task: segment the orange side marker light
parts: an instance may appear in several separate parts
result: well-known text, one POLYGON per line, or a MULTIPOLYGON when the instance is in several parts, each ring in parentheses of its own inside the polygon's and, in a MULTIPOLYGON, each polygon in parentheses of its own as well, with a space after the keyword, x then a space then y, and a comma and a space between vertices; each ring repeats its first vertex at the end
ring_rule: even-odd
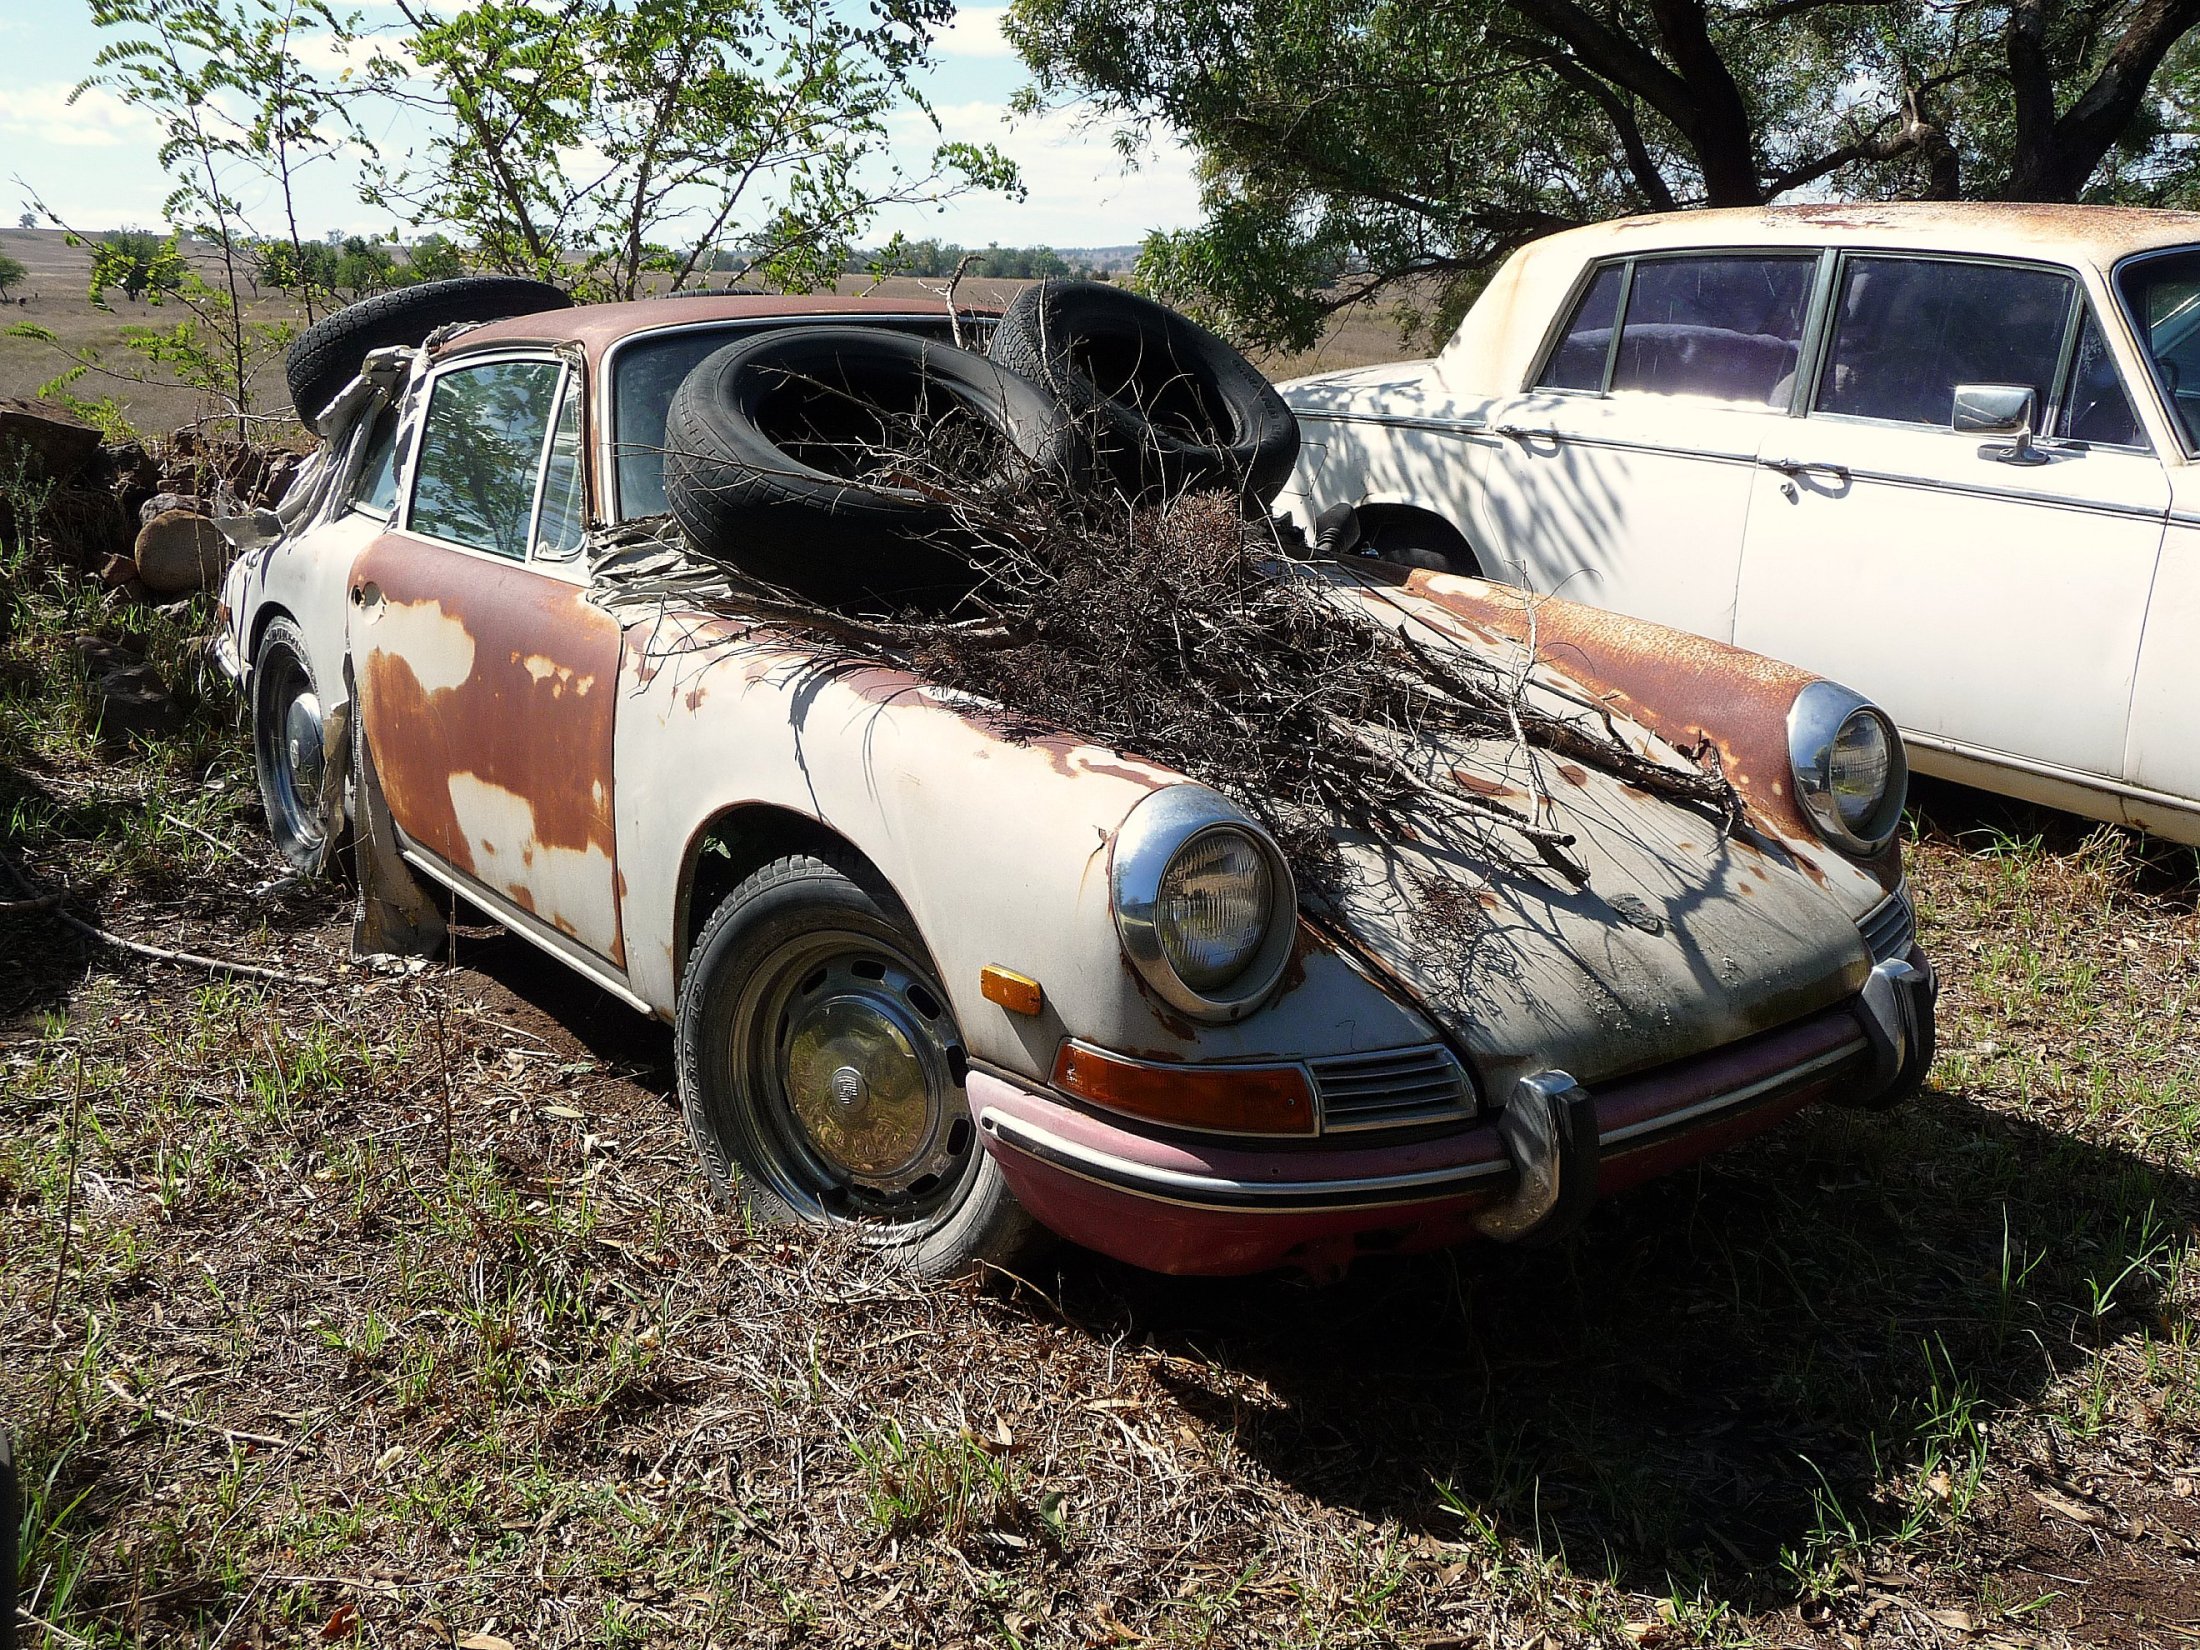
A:
POLYGON ((1035 1016, 1041 1012, 1044 1000, 1042 987, 1036 979, 997 965, 986 965, 981 970, 981 992, 984 997, 1017 1014, 1035 1016))

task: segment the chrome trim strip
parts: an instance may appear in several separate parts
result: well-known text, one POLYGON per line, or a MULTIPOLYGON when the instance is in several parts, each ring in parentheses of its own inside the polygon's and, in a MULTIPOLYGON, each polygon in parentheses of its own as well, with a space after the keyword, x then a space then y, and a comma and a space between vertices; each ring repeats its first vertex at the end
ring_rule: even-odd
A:
POLYGON ((1392 1175, 1313 1181, 1248 1182, 1144 1165, 1072 1141, 990 1106, 980 1113, 980 1129, 1015 1149, 1080 1178, 1149 1199, 1188 1206, 1278 1213, 1422 1201, 1512 1175, 1512 1166, 1501 1154, 1490 1161, 1392 1175))
POLYGON ((1865 1035, 1861 1030, 1838 1047, 1797 1065, 1710 1097, 1677 1111, 1661 1114, 1604 1134, 1601 1142, 1608 1147, 1630 1141, 1643 1142, 1683 1128, 1714 1113, 1742 1107, 1800 1083, 1822 1071, 1844 1063, 1869 1046, 1865 1035))
POLYGON ((2069 768, 1955 740, 1904 729, 1903 743, 1975 762, 1983 766, 2008 768, 2099 794, 2119 796, 2181 813, 2200 813, 2200 799, 2152 790, 2095 772, 2069 768))
POLYGON ((1294 417, 1301 422, 1317 422, 1345 425, 1360 425, 1487 438, 1491 438, 1494 433, 1486 421, 1418 416, 1308 409, 1291 406, 1294 417))
POLYGON ((483 884, 439 860, 397 828, 399 854, 409 865, 485 910, 503 926, 568 964, 624 1003, 652 1018, 664 1018, 655 1007, 637 995, 608 961, 544 923, 483 884))

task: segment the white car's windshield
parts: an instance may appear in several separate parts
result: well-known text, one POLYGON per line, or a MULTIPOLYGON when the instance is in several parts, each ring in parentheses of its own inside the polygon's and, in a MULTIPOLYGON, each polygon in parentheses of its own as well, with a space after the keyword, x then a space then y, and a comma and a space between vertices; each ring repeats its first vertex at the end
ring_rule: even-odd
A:
POLYGON ((2142 347, 2146 350, 2190 446, 2200 447, 2200 248, 2141 260, 2125 267, 2117 276, 2121 295, 2142 347))

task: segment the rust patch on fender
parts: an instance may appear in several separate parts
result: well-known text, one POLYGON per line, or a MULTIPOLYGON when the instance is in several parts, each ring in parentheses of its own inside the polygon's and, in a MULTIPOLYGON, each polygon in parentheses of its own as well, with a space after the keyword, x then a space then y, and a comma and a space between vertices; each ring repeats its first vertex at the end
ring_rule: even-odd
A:
MULTIPOLYGON (((1557 598, 1534 598, 1534 629, 1539 661, 1571 679, 1597 700, 1681 752, 1712 748, 1756 827, 1778 841, 1805 874, 1823 883, 1818 856, 1828 851, 1791 793, 1786 721, 1793 700, 1815 674, 1705 637, 1557 598)), ((1529 634, 1527 596, 1515 588, 1416 569, 1406 580, 1406 589, 1468 624, 1525 647, 1529 634)), ((1867 865, 1886 887, 1899 880, 1899 849, 1891 848, 1867 865)))

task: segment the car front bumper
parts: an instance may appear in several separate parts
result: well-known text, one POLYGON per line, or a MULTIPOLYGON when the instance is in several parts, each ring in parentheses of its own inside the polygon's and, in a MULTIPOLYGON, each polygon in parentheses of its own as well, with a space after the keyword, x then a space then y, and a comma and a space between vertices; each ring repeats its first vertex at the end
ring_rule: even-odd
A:
POLYGON ((1156 1137, 994 1074, 973 1070, 968 1093, 983 1139, 1018 1197, 1042 1223, 1080 1245, 1161 1272, 1230 1275, 1290 1266, 1332 1271, 1362 1252, 1435 1249, 1479 1234, 1542 1242, 1570 1230, 1597 1196, 1626 1189, 1767 1129, 1815 1100, 1883 1107, 1914 1093, 1931 1058, 1936 981, 1920 955, 1879 965, 1865 991, 1842 1006, 1668 1066, 1585 1090, 1558 1072, 1525 1080, 1503 1109, 1465 1129, 1390 1144, 1261 1146, 1156 1137))

